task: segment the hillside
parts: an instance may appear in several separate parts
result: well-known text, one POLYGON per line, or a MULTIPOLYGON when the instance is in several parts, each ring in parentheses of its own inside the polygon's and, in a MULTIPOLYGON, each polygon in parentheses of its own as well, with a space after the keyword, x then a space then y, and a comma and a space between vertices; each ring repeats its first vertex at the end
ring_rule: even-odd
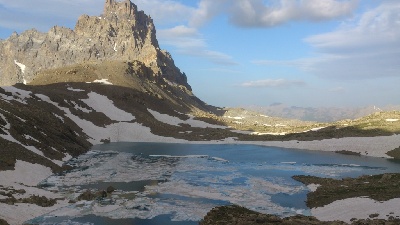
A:
POLYGON ((290 106, 283 104, 279 103, 275 103, 268 106, 245 106, 244 108, 264 114, 276 117, 281 117, 286 118, 303 120, 307 121, 328 122, 333 122, 346 119, 355 119, 366 116, 373 113, 378 112, 387 111, 400 110, 400 106, 392 105, 381 107, 372 106, 360 107, 304 107, 290 106))
POLYGON ((74 29, 55 26, 46 34, 33 29, 19 34, 15 33, 6 40, 0 40, 0 207, 0 224, 3 218, 13 224, 20 224, 27 220, 70 204, 60 193, 44 190, 36 185, 54 173, 65 173, 73 168, 64 163, 89 151, 93 145, 112 142, 155 142, 233 144, 250 144, 327 151, 343 151, 363 155, 391 158, 387 152, 395 150, 395 156, 400 145, 400 111, 378 112, 359 119, 333 122, 314 122, 283 118, 250 110, 233 108, 225 109, 208 105, 193 94, 185 74, 176 67, 170 53, 160 49, 152 19, 128 0, 122 1, 106 0, 103 14, 98 16, 83 15, 78 20, 74 29))
MULTIPOLYGON (((156 32, 151 18, 129 1, 106 0, 102 16, 80 16, 74 30, 56 26, 47 33, 42 33, 33 29, 19 34, 14 33, 10 38, 0 42, 0 85, 5 86, 0 89, 1 119, 1 145, 11 147, 3 149, 5 157, 0 158, 0 169, 12 169, 17 159, 49 166, 54 171, 58 171, 65 160, 78 155, 88 150, 92 144, 100 143, 102 139, 117 141, 110 127, 115 130, 119 121, 118 114, 113 116, 104 114, 103 110, 107 110, 107 104, 114 104, 124 110, 124 114, 132 114, 127 122, 132 122, 131 126, 144 125, 159 135, 170 134, 170 129, 175 130, 175 126, 170 126, 156 122, 149 110, 154 110, 184 119, 190 118, 185 114, 197 111, 207 112, 213 109, 194 96, 184 74, 176 67, 169 53, 160 49, 156 37, 156 32), (103 134, 97 133, 96 128, 104 128, 103 134), (84 128, 90 127, 89 131, 84 128)), ((126 136, 125 140, 134 140, 135 138, 126 136)), ((177 133, 181 130, 177 128, 177 133)))

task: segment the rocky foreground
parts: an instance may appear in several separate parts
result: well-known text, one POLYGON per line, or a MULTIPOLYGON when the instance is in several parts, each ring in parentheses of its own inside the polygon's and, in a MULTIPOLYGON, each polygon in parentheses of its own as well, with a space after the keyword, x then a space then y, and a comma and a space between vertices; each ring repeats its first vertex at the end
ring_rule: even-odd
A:
MULTIPOLYGON (((282 218, 272 215, 263 214, 238 206, 232 205, 234 206, 228 206, 216 207, 205 216, 205 218, 198 224, 203 225, 261 225, 265 224, 294 225, 349 225, 347 223, 340 221, 321 221, 313 217, 304 216, 300 215, 290 217, 282 218)), ((394 218, 388 220, 372 219, 355 220, 349 224, 352 225, 395 225, 400 224, 400 219, 394 218)))
MULTIPOLYGON (((347 199, 354 199, 355 202, 357 197, 370 198, 381 202, 400 197, 400 174, 380 174, 382 175, 364 176, 357 178, 349 178, 338 180, 327 178, 323 178, 308 176, 294 176, 293 178, 307 185, 313 185, 317 189, 307 194, 307 206, 311 208, 318 208, 332 203, 338 200, 347 199)), ((283 218, 272 215, 262 214, 236 205, 217 207, 210 211, 200 223, 200 225, 213 225, 217 224, 222 225, 248 225, 265 224, 310 225, 314 224, 331 225, 343 225, 350 224, 342 221, 321 221, 314 217, 300 215, 283 218)), ((400 218, 392 212, 388 212, 387 215, 379 215, 379 213, 370 213, 369 218, 359 220, 354 218, 350 219, 352 225, 389 225, 400 224, 400 218), (377 219, 382 216, 387 219, 377 219)), ((395 205, 386 210, 395 210, 395 205)), ((349 210, 358 211, 354 208, 349 210)))

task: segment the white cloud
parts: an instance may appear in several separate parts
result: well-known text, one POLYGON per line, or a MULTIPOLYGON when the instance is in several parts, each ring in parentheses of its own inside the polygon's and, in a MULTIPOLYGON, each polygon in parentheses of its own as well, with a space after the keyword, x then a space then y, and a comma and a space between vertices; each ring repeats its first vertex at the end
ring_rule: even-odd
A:
POLYGON ((258 0, 235 0, 230 11, 231 22, 237 26, 248 27, 270 27, 280 25, 292 21, 320 21, 333 19, 351 15, 358 5, 358 0, 349 0, 345 1, 331 0, 272 0, 268 1, 258 0))
POLYGON ((227 14, 234 25, 248 27, 266 27, 275 26, 292 21, 306 20, 309 21, 320 21, 333 19, 351 15, 358 5, 359 0, 198 0, 197 8, 185 5, 177 1, 169 0, 131 0, 141 9, 152 16, 158 24, 185 23, 192 27, 200 27, 213 18, 221 14, 227 14))
POLYGON ((328 33, 312 36, 306 39, 307 42, 319 49, 326 52, 334 52, 338 50, 346 50, 350 51, 362 49, 366 47, 382 49, 383 46, 386 49, 392 47, 394 43, 398 43, 400 39, 400 29, 396 29, 400 27, 400 2, 387 2, 374 9, 364 13, 356 23, 352 24, 347 24, 335 31, 328 33))
POLYGON ((350 24, 346 24, 337 30, 332 32, 308 37, 305 41, 315 48, 317 52, 325 55, 327 60, 314 62, 314 68, 316 73, 321 76, 345 78, 369 78, 389 76, 399 76, 400 66, 399 60, 400 56, 400 2, 396 1, 387 1, 376 8, 366 12, 356 21, 350 24))
POLYGON ((350 22, 345 23, 336 30, 332 32, 316 35, 306 38, 305 42, 310 44, 315 50, 315 56, 307 58, 285 61, 263 60, 252 61, 253 63, 261 65, 275 65, 295 67, 322 77, 341 79, 360 79, 399 76, 400 66, 399 60, 400 56, 400 2, 396 1, 385 1, 379 6, 364 13, 354 20, 350 22))
POLYGON ((197 27, 201 26, 203 25, 214 17, 222 12, 226 7, 226 3, 230 4, 230 1, 226 0, 201 0, 198 5, 198 7, 194 12, 189 22, 190 26, 197 27))
POLYGON ((239 86, 245 87, 249 87, 266 88, 285 87, 301 86, 305 86, 307 84, 303 81, 297 80, 275 79, 267 79, 265 80, 251 81, 243 83, 239 86))
POLYGON ((170 29, 166 29, 158 31, 158 35, 161 44, 171 45, 176 48, 179 53, 183 54, 188 55, 205 58, 217 64, 228 65, 233 65, 237 64, 232 57, 226 54, 220 52, 209 50, 206 41, 202 38, 201 34, 197 30, 197 29, 181 25, 170 29))
POLYGON ((182 4, 176 1, 166 0, 130 0, 138 6, 139 10, 143 10, 146 14, 151 16, 154 20, 156 24, 161 25, 165 25, 179 23, 186 23, 192 16, 196 12, 195 8, 182 4))

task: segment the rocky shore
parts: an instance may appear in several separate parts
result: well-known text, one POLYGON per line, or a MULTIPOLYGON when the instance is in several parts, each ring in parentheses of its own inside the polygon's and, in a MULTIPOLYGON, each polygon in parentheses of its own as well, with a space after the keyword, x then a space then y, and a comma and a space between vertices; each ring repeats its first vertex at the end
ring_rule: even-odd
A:
MULTIPOLYGON (((348 223, 341 221, 321 221, 314 217, 299 215, 283 218, 278 217, 274 215, 263 214, 235 205, 225 206, 217 207, 210 211, 205 217, 202 221, 200 221, 199 225, 265 225, 269 224, 284 225, 348 225, 348 223)), ((350 224, 352 225, 396 225, 400 224, 400 219, 393 218, 388 220, 376 219, 365 219, 352 221, 350 224)))

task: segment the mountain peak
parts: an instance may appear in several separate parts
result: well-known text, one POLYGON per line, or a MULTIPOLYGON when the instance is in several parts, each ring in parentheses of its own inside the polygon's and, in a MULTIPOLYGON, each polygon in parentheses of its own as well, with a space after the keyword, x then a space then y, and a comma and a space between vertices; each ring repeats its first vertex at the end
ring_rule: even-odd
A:
POLYGON ((83 15, 79 17, 74 30, 67 28, 55 26, 47 33, 42 33, 35 30, 24 32, 20 35, 16 35, 4 41, 0 40, 0 51, 2 55, 0 59, 0 85, 12 85, 16 83, 28 83, 34 80, 36 75, 42 70, 54 69, 81 63, 91 62, 95 63, 99 62, 120 60, 132 62, 139 61, 153 72, 153 77, 160 79, 166 79, 174 84, 182 85, 191 90, 185 75, 176 67, 170 53, 160 49, 156 36, 156 30, 152 19, 142 11, 138 11, 138 7, 129 0, 105 0, 103 15, 97 16, 83 15))
POLYGON ((137 6, 134 4, 129 0, 117 1, 119 0, 106 0, 105 2, 104 9, 104 13, 103 11, 104 16, 115 15, 124 15, 130 17, 134 16, 137 12, 137 6))

